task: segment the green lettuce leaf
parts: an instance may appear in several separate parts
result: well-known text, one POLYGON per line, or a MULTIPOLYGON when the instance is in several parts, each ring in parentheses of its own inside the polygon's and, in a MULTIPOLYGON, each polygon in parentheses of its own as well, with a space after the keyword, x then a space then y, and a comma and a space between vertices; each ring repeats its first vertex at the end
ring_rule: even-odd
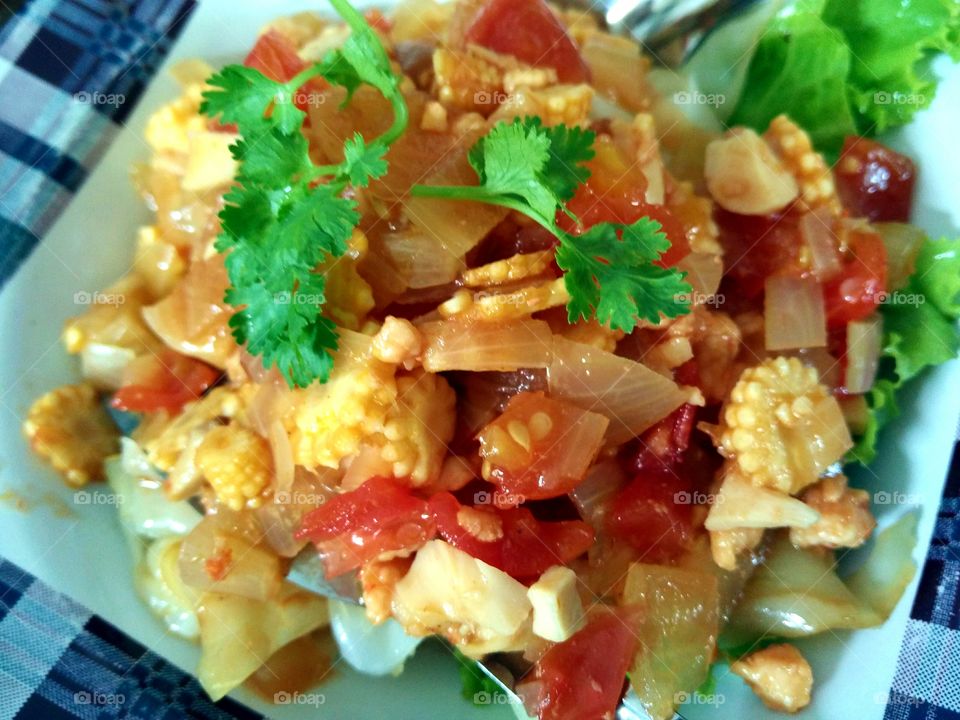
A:
POLYGON ((918 254, 915 271, 905 288, 891 295, 888 302, 880 309, 884 319, 884 345, 880 376, 866 398, 870 411, 866 428, 847 457, 847 461, 867 464, 875 458, 879 431, 899 414, 895 394, 903 385, 925 369, 956 358, 960 349, 957 321, 960 316, 960 240, 927 239, 918 254))

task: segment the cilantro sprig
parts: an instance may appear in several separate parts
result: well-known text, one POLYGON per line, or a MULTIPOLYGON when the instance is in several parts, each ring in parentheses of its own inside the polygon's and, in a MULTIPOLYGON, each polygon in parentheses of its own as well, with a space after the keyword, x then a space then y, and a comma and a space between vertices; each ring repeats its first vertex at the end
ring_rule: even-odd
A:
POLYGON ((593 157, 594 132, 575 127, 544 127, 539 118, 528 117, 497 125, 471 149, 468 160, 478 175, 478 186, 415 186, 411 193, 417 196, 482 202, 506 207, 532 218, 559 239, 556 256, 570 299, 567 306, 569 322, 596 317, 599 322, 631 333, 640 318, 657 323, 661 316, 675 317, 689 311, 682 299, 692 292, 681 273, 652 264, 671 246, 659 223, 645 217, 632 224, 598 223, 577 236, 562 229, 555 220, 559 212, 577 220, 565 205, 591 173, 585 164, 593 157))
MULTIPOLYGON (((265 367, 277 367, 291 387, 329 379, 337 343, 336 325, 320 313, 325 300, 325 278, 318 268, 329 259, 343 256, 360 217, 349 187, 365 187, 388 171, 387 150, 407 129, 410 113, 384 47, 362 16, 345 0, 330 1, 353 32, 342 46, 286 82, 273 81, 252 68, 232 64, 211 77, 200 111, 237 128, 240 138, 230 149, 239 166, 235 186, 225 195, 216 249, 223 254, 230 284, 224 299, 237 310, 229 321, 236 341, 261 358, 265 367), (317 77, 346 90, 346 104, 361 85, 371 85, 390 101, 395 119, 384 134, 368 141, 359 132, 345 141, 343 161, 329 165, 314 165, 303 129, 306 114, 295 102, 298 91, 317 77)), ((478 175, 480 185, 459 187, 414 186, 413 195, 481 202, 509 207, 534 219, 560 239, 556 255, 569 294, 568 319, 593 318, 630 333, 640 317, 653 322, 688 311, 681 298, 691 292, 681 273, 654 265, 670 245, 659 224, 645 217, 633 224, 599 223, 576 236, 557 226, 558 212, 577 220, 565 205, 591 174, 585 164, 593 157, 594 132, 574 127, 544 127, 538 117, 497 124, 469 153, 469 160, 478 175)))
POLYGON ((291 386, 305 386, 318 379, 324 383, 331 371, 338 338, 333 322, 319 313, 325 301, 325 278, 316 268, 329 257, 341 257, 360 218, 355 200, 343 193, 349 186, 364 187, 388 171, 384 156, 392 143, 402 135, 408 125, 408 109, 384 48, 362 16, 345 0, 330 0, 353 32, 343 46, 286 82, 275 82, 256 70, 238 65, 228 66, 210 78, 201 109, 208 116, 236 126, 241 137, 230 149, 240 166, 235 185, 225 196, 216 250, 226 254, 225 264, 231 285, 224 299, 238 310, 229 320, 235 339, 253 354, 261 356, 265 367, 276 366, 291 386), (392 103, 394 122, 384 134, 369 142, 358 133, 346 141, 342 163, 316 166, 309 156, 308 140, 301 131, 307 114, 295 104, 297 91, 318 76, 347 90, 347 100, 364 83, 377 89, 392 103))

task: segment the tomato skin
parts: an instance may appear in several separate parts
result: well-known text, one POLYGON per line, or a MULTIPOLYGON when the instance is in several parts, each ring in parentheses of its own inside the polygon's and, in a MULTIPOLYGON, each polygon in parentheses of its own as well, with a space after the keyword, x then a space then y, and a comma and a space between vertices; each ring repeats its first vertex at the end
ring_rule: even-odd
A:
POLYGON ((512 55, 524 62, 537 67, 553 67, 557 72, 558 79, 564 83, 580 83, 590 81, 590 72, 579 51, 558 19, 543 0, 488 0, 479 9, 465 31, 464 40, 484 47, 498 53, 512 55))
POLYGON ((594 532, 588 524, 577 520, 554 522, 538 521, 527 508, 473 507, 476 512, 486 513, 501 524, 503 535, 494 541, 482 541, 458 524, 458 514, 464 506, 448 491, 431 496, 429 503, 439 534, 444 540, 474 557, 519 579, 534 579, 554 565, 567 563, 585 552, 593 544, 594 532))
POLYGON ((632 462, 632 469, 638 473, 659 471, 667 467, 672 468, 678 464, 689 446, 698 407, 688 403, 682 405, 671 414, 643 433, 639 440, 639 449, 632 462))
POLYGON ((282 33, 272 28, 260 36, 244 61, 243 65, 257 70, 272 80, 279 82, 287 82, 307 67, 307 63, 299 57, 292 43, 282 33))
MULTIPOLYGON (((299 57, 293 44, 279 31, 272 29, 261 35, 244 61, 245 66, 258 70, 267 77, 278 82, 287 82, 308 67, 308 63, 299 57)), ((304 85, 294 96, 295 103, 300 110, 307 111, 311 103, 311 95, 322 93, 328 86, 321 78, 314 78, 304 85)))
POLYGON ((802 242, 799 227, 799 217, 796 213, 776 214, 768 216, 745 216, 717 208, 713 214, 719 229, 719 239, 725 251, 724 283, 727 287, 726 298, 757 300, 762 297, 766 278, 778 274, 799 274, 803 272, 800 257, 802 242))
POLYGON ((517 689, 528 712, 540 720, 607 720, 614 717, 621 697, 627 672, 632 664, 638 648, 638 641, 635 629, 641 620, 641 613, 636 607, 612 609, 602 608, 591 615, 586 626, 565 641, 552 646, 537 662, 530 674, 519 683, 517 689))
POLYGON ((219 380, 222 374, 219 370, 198 360, 168 350, 158 358, 150 358, 150 366, 136 382, 125 385, 117 390, 111 401, 111 406, 122 411, 148 413, 166 410, 172 413, 178 413, 186 403, 196 400, 219 380))
POLYGON ((631 224, 646 216, 660 224, 671 245, 656 264, 670 268, 690 253, 690 248, 684 227, 665 205, 653 205, 646 202, 647 180, 641 173, 627 166, 617 150, 608 139, 601 137, 596 144, 596 157, 586 164, 591 173, 587 181, 579 187, 566 206, 581 222, 577 223, 564 213, 558 213, 556 219, 559 226, 567 232, 578 235, 597 224, 605 222, 624 224, 631 224))
POLYGON ((885 246, 879 234, 865 230, 855 229, 849 235, 849 253, 839 274, 824 284, 824 295, 828 329, 833 330, 844 327, 847 323, 864 319, 873 313, 881 301, 886 290, 887 278, 887 262, 885 246))
POLYGON ((680 556, 688 548, 693 536, 693 503, 690 483, 671 467, 663 467, 658 470, 645 471, 637 474, 613 499, 606 520, 606 529, 613 536, 629 545, 640 553, 640 561, 650 563, 668 562, 680 556))
POLYGON ((846 139, 835 172, 838 192, 844 206, 854 217, 864 217, 873 222, 909 222, 913 193, 916 179, 916 167, 911 159, 877 142, 863 138, 852 136, 846 139))
POLYGON ((295 536, 299 540, 308 539, 315 543, 324 563, 326 577, 333 578, 356 568, 384 553, 416 549, 435 536, 436 526, 426 501, 414 496, 409 489, 394 479, 375 477, 364 482, 359 488, 337 496, 307 514, 295 536))

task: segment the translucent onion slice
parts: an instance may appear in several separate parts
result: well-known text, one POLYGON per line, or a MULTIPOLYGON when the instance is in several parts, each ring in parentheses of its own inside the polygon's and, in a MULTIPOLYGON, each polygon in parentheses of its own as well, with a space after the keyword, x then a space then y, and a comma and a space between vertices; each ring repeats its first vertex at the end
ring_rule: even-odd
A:
POLYGON ((926 237, 925 233, 920 229, 912 225, 901 223, 878 223, 874 226, 879 232, 883 240, 887 252, 888 286, 889 290, 896 290, 905 286, 909 278, 913 274, 916 257, 926 237))
POLYGON ((424 338, 423 367, 427 372, 439 372, 453 370, 486 371, 510 371, 522 368, 546 368, 551 362, 552 336, 548 323, 537 320, 525 320, 502 323, 492 323, 449 320, 422 324, 419 328, 424 338))
POLYGON ((847 327, 846 370, 845 368, 844 387, 851 393, 858 394, 868 392, 872 387, 875 380, 882 348, 882 318, 878 313, 865 320, 850 322, 847 327))
POLYGON ((811 266, 812 272, 818 280, 824 281, 836 275, 841 270, 841 260, 839 252, 839 241, 833 230, 833 218, 827 208, 822 208, 817 211, 804 214, 799 222, 799 229, 801 236, 810 252, 811 266))
POLYGON ((827 346, 826 317, 822 288, 815 278, 802 278, 791 276, 775 276, 767 279, 765 287, 765 348, 774 351, 827 346))
POLYGON ((407 231, 388 234, 383 237, 384 248, 392 263, 406 280, 408 288, 417 289, 448 284, 456 279, 465 266, 462 258, 445 250, 439 240, 412 226, 407 231))
POLYGON ((723 273, 723 265, 721 256, 711 253, 694 253, 689 254, 677 263, 677 269, 687 273, 686 279, 691 285, 695 293, 701 297, 695 298, 701 303, 706 303, 708 299, 715 295, 719 287, 723 273))
POLYGON ((625 482, 626 478, 620 463, 613 460, 607 460, 596 463, 588 472, 584 479, 570 494, 571 499, 577 507, 582 518, 596 528, 601 526, 601 522, 610 502, 625 482))
POLYGON ((554 355, 548 369, 548 385, 551 396, 565 399, 581 407, 607 416, 611 421, 607 433, 607 441, 616 444, 624 442, 638 435, 684 403, 703 404, 703 399, 695 389, 679 386, 671 380, 636 362, 593 347, 558 337, 554 339, 554 355))

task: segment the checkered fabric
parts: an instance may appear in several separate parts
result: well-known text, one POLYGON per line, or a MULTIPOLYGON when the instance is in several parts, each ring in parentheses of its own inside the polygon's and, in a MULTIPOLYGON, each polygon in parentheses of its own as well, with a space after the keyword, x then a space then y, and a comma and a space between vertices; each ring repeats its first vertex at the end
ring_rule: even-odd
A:
POLYGON ((923 567, 918 590, 901 648, 895 678, 889 694, 885 720, 960 720, 960 445, 954 454, 946 487, 942 499, 930 549, 923 567))
POLYGON ((1 6, 9 17, 0 31, 0 153, 0 287, 7 280, 36 245, 107 148, 155 72, 194 7, 196 0, 29 0, 12 13, 5 1, 1 6))
POLYGON ((109 720, 260 720, 264 717, 227 698, 213 704, 194 678, 190 677, 89 611, 7 561, 0 561, 0 718, 18 720, 109 720))

